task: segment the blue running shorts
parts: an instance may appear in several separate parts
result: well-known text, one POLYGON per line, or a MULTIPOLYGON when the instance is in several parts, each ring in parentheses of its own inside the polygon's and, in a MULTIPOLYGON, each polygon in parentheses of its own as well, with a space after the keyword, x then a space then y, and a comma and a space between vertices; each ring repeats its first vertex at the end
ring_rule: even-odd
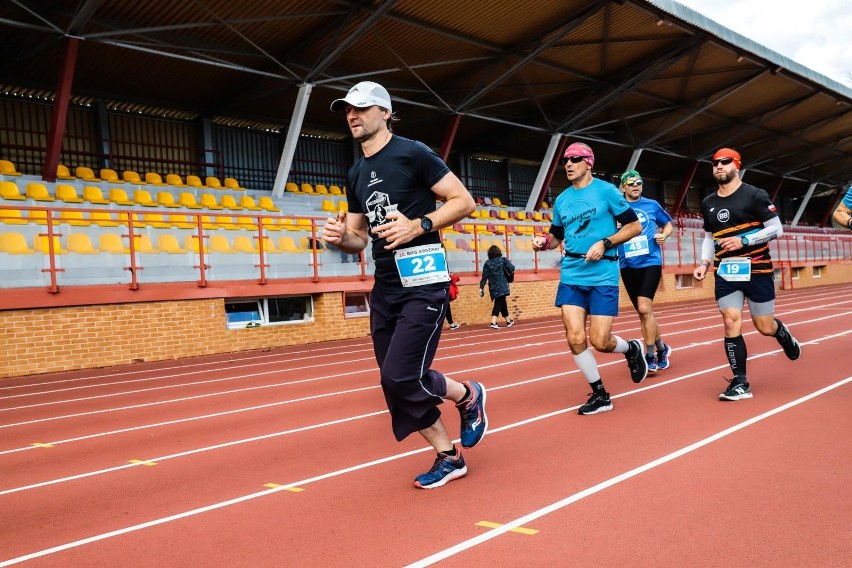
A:
POLYGON ((594 286, 582 286, 560 283, 557 290, 555 306, 570 305, 582 307, 589 315, 608 316, 618 316, 619 287, 610 285, 594 286))

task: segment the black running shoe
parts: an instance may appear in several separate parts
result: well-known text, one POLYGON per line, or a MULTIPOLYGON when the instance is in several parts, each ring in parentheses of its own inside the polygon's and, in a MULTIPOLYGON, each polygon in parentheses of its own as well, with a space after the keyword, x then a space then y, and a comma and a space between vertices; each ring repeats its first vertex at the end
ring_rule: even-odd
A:
POLYGON ((784 323, 776 319, 778 323, 779 329, 775 336, 782 347, 786 356, 791 360, 795 360, 799 358, 801 353, 801 348, 797 340, 792 335, 784 323))
POLYGON ((578 414, 585 415, 594 414, 607 411, 611 411, 613 408, 610 397, 608 393, 601 394, 597 393, 591 393, 587 403, 579 407, 578 414))
POLYGON ((648 366, 641 343, 637 340, 629 340, 628 343, 630 346, 628 351, 625 355, 633 382, 640 383, 647 377, 648 371, 648 366))
POLYGON ((728 389, 719 395, 719 400, 725 400, 734 401, 751 398, 753 396, 748 382, 738 382, 731 380, 728 389))

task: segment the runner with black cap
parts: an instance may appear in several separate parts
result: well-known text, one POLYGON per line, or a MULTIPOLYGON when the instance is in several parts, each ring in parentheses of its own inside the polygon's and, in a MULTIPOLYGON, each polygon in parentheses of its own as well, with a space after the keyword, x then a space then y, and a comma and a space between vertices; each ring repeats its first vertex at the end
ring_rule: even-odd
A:
POLYGON ((561 311, 569 348, 578 367, 593 390, 587 402, 578 409, 579 414, 592 414, 613 410, 612 401, 602 382, 594 355, 588 343, 599 352, 625 354, 632 379, 637 384, 646 378, 648 370, 641 341, 627 340, 611 333, 613 318, 618 314, 619 286, 618 258, 615 247, 638 235, 642 228, 635 211, 629 206, 621 192, 612 184, 593 177, 594 153, 588 145, 576 141, 564 151, 564 169, 571 185, 557 197, 553 206, 553 221, 548 233, 535 236, 531 244, 536 251, 557 248, 564 240, 564 253, 561 264, 561 274, 555 304, 561 311), (587 319, 589 323, 588 337, 586 333, 587 319))
POLYGON ((741 156, 737 151, 730 148, 721 148, 712 157, 713 174, 718 184, 718 189, 703 199, 701 205, 705 233, 699 266, 695 268, 693 275, 698 280, 703 280, 712 265, 715 269, 715 295, 724 323, 724 348, 733 376, 727 389, 719 395, 720 400, 734 401, 753 397, 747 375, 747 349, 742 333, 742 313, 744 300, 748 300, 751 319, 758 332, 765 336, 774 336, 790 360, 799 359, 801 351, 800 345, 781 321, 774 317, 775 290, 771 257, 768 243, 784 233, 775 207, 766 191, 740 181, 741 156))

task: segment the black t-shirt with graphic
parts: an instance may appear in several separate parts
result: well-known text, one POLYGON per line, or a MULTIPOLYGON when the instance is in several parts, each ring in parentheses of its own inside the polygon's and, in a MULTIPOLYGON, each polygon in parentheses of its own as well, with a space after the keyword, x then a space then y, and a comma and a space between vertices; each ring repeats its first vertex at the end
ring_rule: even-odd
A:
MULTIPOLYGON (((399 274, 394 261, 393 250, 384 249, 388 242, 372 233, 374 228, 384 223, 388 212, 399 211, 409 219, 415 219, 436 210, 436 196, 430 189, 447 174, 450 170, 437 154, 421 142, 394 135, 389 142, 376 154, 358 159, 348 172, 349 188, 347 195, 349 211, 366 215, 372 240, 372 255, 375 262, 375 283, 385 288, 402 288, 399 274)), ((406 248, 428 244, 440 244, 440 234, 435 231, 420 236, 398 248, 406 248)))
POLYGON ((740 257, 745 256, 751 258, 752 272, 756 274, 772 273, 773 269, 768 243, 749 245, 737 251, 723 251, 718 244, 719 239, 734 236, 746 236, 763 228, 763 223, 777 216, 776 208, 766 191, 743 182, 733 193, 725 197, 720 197, 716 191, 702 199, 701 208, 705 230, 713 235, 715 252, 714 265, 718 266, 720 260, 727 257, 740 257))

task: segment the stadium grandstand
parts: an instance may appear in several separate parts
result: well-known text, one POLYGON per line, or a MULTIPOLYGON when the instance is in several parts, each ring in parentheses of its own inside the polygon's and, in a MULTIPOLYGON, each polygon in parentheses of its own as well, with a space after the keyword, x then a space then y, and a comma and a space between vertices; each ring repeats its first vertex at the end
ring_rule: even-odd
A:
MULTIPOLYGON (((533 0, 521 11, 507 2, 330 1, 260 2, 209 0, 200 4, 162 0, 82 2, 61 0, 47 3, 22 1, 0 5, 4 57, 0 70, 0 324, 8 341, 0 362, 0 377, 162 360, 368 335, 367 301, 373 267, 368 253, 355 261, 323 244, 318 233, 325 218, 347 208, 347 170, 359 152, 341 117, 328 106, 358 80, 376 80, 388 87, 400 120, 394 131, 432 146, 473 193, 478 206, 470 218, 442 231, 450 269, 462 277, 462 286, 476 286, 488 247, 497 243, 518 268, 509 310, 525 319, 552 316, 559 252, 533 252, 531 237, 549 226, 552 203, 567 183, 557 159, 570 141, 584 141, 596 149, 595 175, 612 182, 627 168, 642 171, 646 196, 656 199, 675 217, 677 232, 665 247, 660 303, 712 297, 712 285, 692 280, 703 231, 698 212, 701 199, 715 189, 709 160, 716 148, 729 145, 742 152, 744 180, 769 192, 785 225, 785 236, 771 244, 779 289, 852 281, 852 234, 831 226, 831 214, 852 180, 852 91, 670 0, 533 0)), ((452 308, 457 322, 477 322, 482 312, 471 288, 452 308)))

